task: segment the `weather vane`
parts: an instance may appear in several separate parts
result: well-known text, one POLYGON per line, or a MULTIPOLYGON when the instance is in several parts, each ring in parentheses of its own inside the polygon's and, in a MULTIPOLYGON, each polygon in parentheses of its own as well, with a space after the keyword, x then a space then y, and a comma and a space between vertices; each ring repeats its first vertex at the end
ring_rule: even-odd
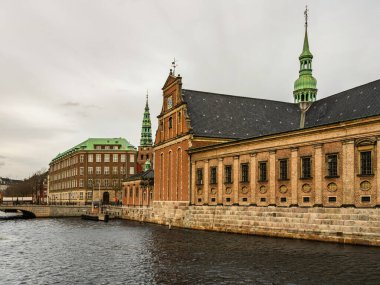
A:
POLYGON ((307 29, 308 23, 308 10, 309 12, 308 7, 307 4, 304 12, 305 20, 305 26, 307 29))
POLYGON ((172 63, 173 76, 174 74, 175 76, 175 70, 178 65, 176 60, 175 57, 172 63))

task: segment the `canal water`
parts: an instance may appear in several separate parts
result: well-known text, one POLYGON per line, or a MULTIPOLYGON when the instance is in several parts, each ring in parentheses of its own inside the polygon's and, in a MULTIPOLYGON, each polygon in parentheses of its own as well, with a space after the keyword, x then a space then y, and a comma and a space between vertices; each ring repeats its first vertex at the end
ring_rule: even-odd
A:
POLYGON ((0 284, 154 284, 380 284, 380 248, 263 237, 179 229, 172 229, 162 226, 129 221, 113 220, 108 223, 85 221, 78 218, 67 219, 45 219, 0 221, 0 284))

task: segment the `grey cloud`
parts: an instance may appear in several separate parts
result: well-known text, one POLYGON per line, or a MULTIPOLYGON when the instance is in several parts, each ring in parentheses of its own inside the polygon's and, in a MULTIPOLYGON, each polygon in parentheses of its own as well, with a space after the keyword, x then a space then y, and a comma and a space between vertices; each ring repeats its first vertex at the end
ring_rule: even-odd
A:
POLYGON ((62 106, 67 107, 76 107, 80 106, 80 103, 76 102, 70 102, 72 101, 61 104, 62 106))
MULTIPOLYGON (((302 49, 304 30, 303 10, 306 4, 304 0, 256 0, 248 1, 210 0, 176 1, 172 0, 108 1, 24 0, 21 9, 19 1, 3 0, 1 8, 2 41, 7 45, 0 45, 0 76, 2 80, 0 91, 2 102, 0 109, 1 132, 0 137, 0 150, 7 159, 7 169, 1 168, 0 175, 9 174, 22 178, 48 164, 55 155, 79 143, 89 137, 123 136, 137 146, 139 142, 146 90, 149 89, 149 101, 154 135, 157 127, 156 116, 161 112, 162 89, 174 56, 180 61, 177 70, 183 77, 183 88, 292 102, 293 83, 298 76, 298 57, 302 49)), ((380 38, 374 37, 380 24, 380 2, 376 0, 359 1, 351 0, 332 0, 328 1, 314 1, 310 7, 309 40, 314 59, 314 75, 318 81, 319 98, 377 79, 380 73, 380 38)))

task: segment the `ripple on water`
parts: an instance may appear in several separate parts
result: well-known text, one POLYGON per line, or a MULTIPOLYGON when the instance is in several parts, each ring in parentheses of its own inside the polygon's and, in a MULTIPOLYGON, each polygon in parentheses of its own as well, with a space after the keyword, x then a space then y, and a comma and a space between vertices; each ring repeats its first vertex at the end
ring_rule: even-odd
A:
POLYGON ((0 223, 2 252, 2 260, 6 260, 2 270, 4 284, 172 284, 349 284, 380 284, 380 274, 378 267, 380 260, 380 248, 361 247, 304 241, 176 229, 169 230, 162 226, 124 221, 111 221, 107 224, 75 219, 36 219, 0 223))

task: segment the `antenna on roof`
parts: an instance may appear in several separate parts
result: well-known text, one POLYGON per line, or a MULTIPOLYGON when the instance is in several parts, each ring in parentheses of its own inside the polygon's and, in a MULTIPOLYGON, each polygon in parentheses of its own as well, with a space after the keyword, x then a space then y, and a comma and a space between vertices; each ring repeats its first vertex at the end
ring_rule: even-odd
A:
POLYGON ((175 57, 172 63, 172 70, 171 68, 172 72, 172 75, 175 76, 175 70, 178 65, 176 60, 175 57))

